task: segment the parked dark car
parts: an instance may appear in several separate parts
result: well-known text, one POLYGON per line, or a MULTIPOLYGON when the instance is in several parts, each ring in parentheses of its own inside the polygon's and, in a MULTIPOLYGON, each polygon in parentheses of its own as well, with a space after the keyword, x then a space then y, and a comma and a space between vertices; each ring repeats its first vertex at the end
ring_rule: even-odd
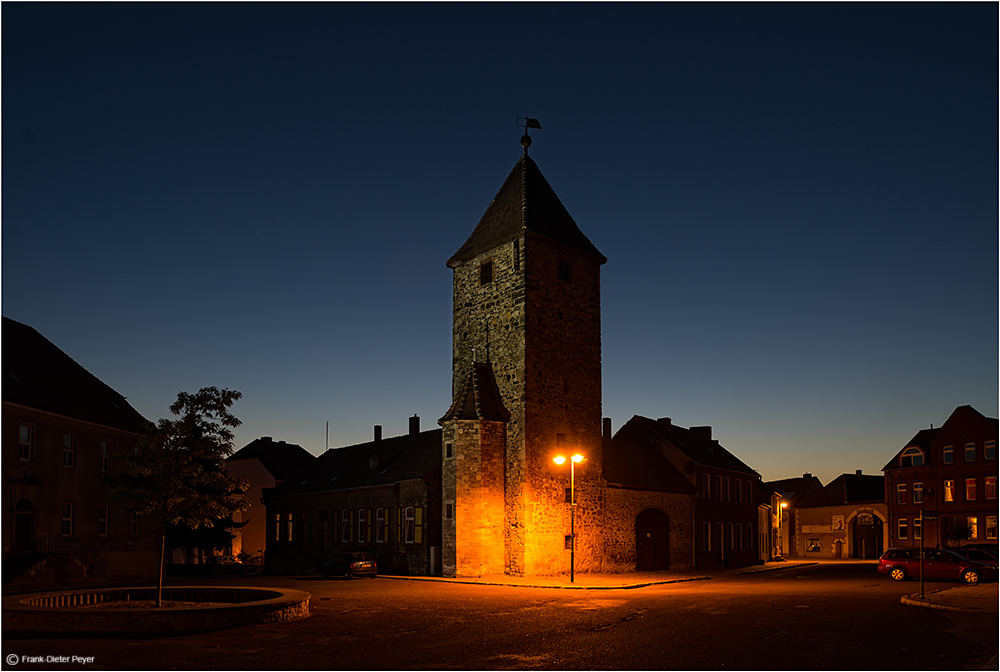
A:
POLYGON ((345 552, 334 555, 330 561, 323 565, 321 573, 324 578, 332 576, 341 576, 348 579, 358 576, 368 576, 374 579, 377 575, 377 563, 372 555, 366 552, 345 552))
MULTIPOLYGON (((941 579, 960 580, 968 585, 975 585, 981 580, 997 580, 997 567, 981 562, 963 557, 949 550, 924 549, 923 574, 924 579, 941 579)), ((890 549, 884 553, 880 559, 877 571, 897 581, 901 581, 909 578, 918 579, 921 574, 920 549, 890 549)))
POLYGON ((952 549, 951 551, 967 559, 976 561, 991 565, 998 567, 998 557, 995 551, 978 548, 961 547, 952 549))

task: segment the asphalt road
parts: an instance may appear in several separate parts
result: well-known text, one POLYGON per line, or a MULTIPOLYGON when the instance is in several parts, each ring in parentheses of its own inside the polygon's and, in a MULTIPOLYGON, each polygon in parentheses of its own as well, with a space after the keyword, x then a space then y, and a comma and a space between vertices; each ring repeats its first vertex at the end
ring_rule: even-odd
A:
POLYGON ((895 583, 875 573, 873 564, 822 564, 770 572, 627 590, 561 590, 378 579, 330 580, 263 577, 253 583, 282 585, 312 592, 312 617, 284 624, 252 626, 199 635, 137 640, 111 639, 6 640, 3 669, 196 669, 249 670, 318 669, 329 670, 458 669, 710 669, 763 670, 982 669, 997 654, 997 614, 947 612, 902 605, 899 596, 919 591, 919 583, 895 583), (8 655, 94 657, 87 663, 9 665, 8 655))

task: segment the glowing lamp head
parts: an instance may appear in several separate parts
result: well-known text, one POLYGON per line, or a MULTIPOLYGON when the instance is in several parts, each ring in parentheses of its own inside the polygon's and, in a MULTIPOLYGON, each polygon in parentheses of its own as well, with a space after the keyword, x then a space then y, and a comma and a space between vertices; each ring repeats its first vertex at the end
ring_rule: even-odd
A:
POLYGON ((553 458, 553 460, 556 464, 561 465, 566 462, 566 458, 563 456, 558 456, 553 458))
POLYGON ((780 508, 785 508, 788 506, 787 502, 782 501, 780 505, 782 507, 780 508))
POLYGON ((579 454, 575 454, 570 458, 573 462, 578 463, 582 462, 585 458, 581 455, 579 454))

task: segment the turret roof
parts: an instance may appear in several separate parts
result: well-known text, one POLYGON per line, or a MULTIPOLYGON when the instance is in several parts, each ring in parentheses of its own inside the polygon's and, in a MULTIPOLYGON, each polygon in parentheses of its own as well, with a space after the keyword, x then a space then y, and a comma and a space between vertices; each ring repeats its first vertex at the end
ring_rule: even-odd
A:
POLYGON ((598 258, 603 265, 607 260, 579 228, 544 177, 535 162, 525 154, 517 163, 501 187, 473 232, 465 243, 447 262, 448 267, 455 268, 492 249, 520 237, 523 232, 540 235, 565 244, 598 258))
POLYGON ((507 422, 510 418, 510 413, 504 405, 490 364, 476 362, 473 366, 464 383, 461 391, 445 415, 439 420, 439 424, 453 419, 464 420, 485 420, 507 422))

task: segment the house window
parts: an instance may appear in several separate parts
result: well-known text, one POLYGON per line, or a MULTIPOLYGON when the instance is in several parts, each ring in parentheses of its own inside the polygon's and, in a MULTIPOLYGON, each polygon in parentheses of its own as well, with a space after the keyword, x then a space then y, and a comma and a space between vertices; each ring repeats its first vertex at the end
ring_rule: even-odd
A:
POLYGON ((63 503, 62 507, 61 530, 61 536, 72 536, 74 527, 73 522, 73 503, 63 503))
POLYGON ((742 524, 738 523, 735 526, 735 548, 741 551, 743 547, 742 524))
POLYGON ((275 513, 272 520, 273 540, 276 541, 280 541, 281 521, 281 514, 275 513))
POLYGON ((452 458, 453 456, 453 446, 450 442, 445 445, 445 457, 448 458, 452 458))
POLYGON ((32 461, 33 457, 33 428, 27 425, 19 425, 19 433, 18 456, 20 461, 32 461))
POLYGON ((725 493, 725 501, 731 501, 731 486, 730 477, 727 476, 723 478, 725 493))
POLYGON ((897 484, 897 505, 905 505, 907 502, 907 484, 897 484))
POLYGON ((943 498, 945 502, 953 502, 955 498, 955 480, 943 480, 943 498))
POLYGON ((746 491, 746 502, 751 505, 754 501, 752 494, 753 492, 753 481, 748 481, 746 491))
POLYGON ((294 519, 292 513, 286 513, 286 541, 293 541, 294 535, 294 519))
POLYGON ((742 483, 739 479, 735 479, 734 487, 736 496, 736 500, 737 504, 742 503, 742 483))
POLYGON ((723 498, 723 483, 721 474, 716 477, 716 482, 717 498, 722 501, 723 498))
POLYGON ((984 458, 987 460, 996 460, 996 443, 995 439, 990 441, 986 441, 984 445, 984 458))
POLYGON ((953 464, 954 460, 954 450, 953 446, 946 446, 943 448, 942 459, 944 464, 953 464))
POLYGON ((900 457, 900 467, 919 466, 924 463, 924 459, 923 452, 918 448, 914 446, 910 446, 904 450, 900 457))
POLYGON ((922 521, 921 517, 915 517, 913 520, 913 531, 914 539, 918 540, 922 539, 922 521))
POLYGON ((710 499, 711 495, 711 476, 708 474, 703 474, 703 496, 706 500, 710 499))
POLYGON ((491 283, 493 279, 493 264, 492 260, 481 262, 479 270, 479 279, 480 287, 491 283))
POLYGON ((321 526, 321 538, 320 540, 321 550, 327 550, 329 546, 329 511, 320 511, 319 515, 321 526))
POLYGON ((807 538, 806 543, 806 552, 819 552, 821 549, 820 542, 820 538, 807 538))
POLYGON ((358 543, 371 543, 371 531, 369 510, 365 509, 358 509, 358 543))
POLYGON ((710 552, 712 549, 712 542, 711 544, 712 532, 711 523, 705 522, 703 525, 703 551, 710 552))
POLYGON ((969 531, 969 539, 972 540, 978 539, 978 520, 976 516, 971 516, 966 518, 966 524, 969 531))
POLYGON ((70 467, 75 467, 75 453, 74 436, 65 433, 63 443, 64 443, 63 466, 70 467))
POLYGON ((966 496, 965 494, 966 501, 975 501, 977 498, 977 479, 973 478, 968 478, 965 482, 965 486, 966 496))
POLYGON ((133 513, 131 520, 131 536, 135 537, 139 535, 139 513, 133 513))
POLYGON ((446 502, 445 505, 444 516, 446 520, 452 520, 454 517, 454 504, 450 502, 446 502))
POLYGON ((985 499, 989 500, 993 500, 997 499, 997 477, 993 476, 985 477, 985 499))
POLYGON ((341 543, 350 543, 351 539, 350 533, 351 527, 351 518, 350 511, 345 509, 341 513, 341 543))
POLYGON ((918 482, 913 484, 913 503, 918 504, 923 503, 923 488, 922 483, 918 482))
POLYGON ((568 282, 571 280, 570 275, 570 263, 564 260, 560 260, 558 264, 558 268, 559 280, 568 282))
POLYGON ((987 516, 986 519, 986 528, 985 526, 986 539, 990 540, 994 540, 998 538, 997 529, 997 516, 987 516))
POLYGON ((386 508, 377 508, 375 512, 375 543, 380 544, 385 543, 386 539, 385 537, 386 527, 386 508))
POLYGON ((721 553, 725 551, 724 523, 717 523, 716 528, 718 545, 718 549, 721 553))
POLYGON ((107 441, 100 441, 100 471, 104 473, 110 472, 110 466, 111 444, 107 441))
POLYGON ((422 520, 423 514, 423 507, 406 507, 404 510, 403 520, 404 524, 403 536, 405 544, 422 544, 423 524, 422 520))
POLYGON ((908 532, 907 519, 903 518, 899 518, 897 522, 897 539, 902 540, 906 540, 908 537, 908 532))
POLYGON ((965 446, 965 462, 975 462, 976 458, 976 443, 967 443, 965 446))
POLYGON ((108 536, 108 505, 100 505, 98 513, 98 532, 99 536, 108 536))

